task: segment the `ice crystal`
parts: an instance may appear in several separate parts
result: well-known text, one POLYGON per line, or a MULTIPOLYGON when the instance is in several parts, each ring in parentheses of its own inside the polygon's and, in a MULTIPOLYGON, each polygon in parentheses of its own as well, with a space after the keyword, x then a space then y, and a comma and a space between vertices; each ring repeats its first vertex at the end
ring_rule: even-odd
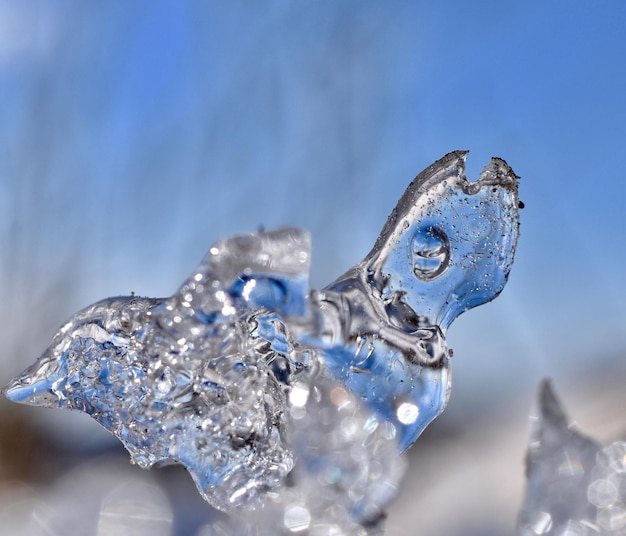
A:
POLYGON ((284 229, 228 238, 213 245, 200 265, 172 297, 161 299, 127 297, 106 299, 79 312, 62 327, 39 360, 5 387, 5 396, 16 402, 84 411, 119 438, 139 466, 179 462, 189 470, 201 494, 212 505, 223 510, 264 505, 281 510, 282 528, 296 532, 326 511, 327 523, 373 522, 399 482, 398 450, 406 450, 447 404, 450 386, 446 329, 457 315, 500 294, 512 264, 518 230, 517 178, 503 160, 493 159, 475 182, 468 182, 464 173, 465 151, 447 155, 416 177, 396 206, 367 257, 322 291, 308 290, 310 238, 302 229, 284 229))
POLYGON ((626 441, 617 441, 604 448, 595 441, 583 435, 571 426, 548 381, 543 381, 539 396, 539 412, 531 434, 527 457, 527 488, 525 505, 520 515, 518 532, 521 536, 552 535, 566 536, 621 535, 626 534, 626 441))

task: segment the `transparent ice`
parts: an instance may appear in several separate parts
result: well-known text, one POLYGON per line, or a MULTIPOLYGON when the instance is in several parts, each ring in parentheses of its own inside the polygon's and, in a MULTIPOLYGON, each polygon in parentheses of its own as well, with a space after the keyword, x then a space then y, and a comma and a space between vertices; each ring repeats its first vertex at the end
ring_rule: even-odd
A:
POLYGON ((604 448, 595 441, 585 436, 572 427, 548 381, 543 381, 539 395, 539 413, 531 433, 527 457, 527 488, 525 504, 520 515, 518 534, 522 536, 546 535, 573 536, 618 535, 626 534, 626 441, 616 441, 604 448))
POLYGON ((446 405, 450 392, 449 359, 444 335, 451 322, 463 311, 494 299, 504 287, 512 264, 518 232, 517 177, 503 160, 493 158, 475 183, 467 180, 464 172, 466 152, 457 151, 447 155, 415 177, 389 218, 369 255, 322 291, 309 290, 310 237, 305 231, 289 228, 227 238, 213 245, 200 265, 172 297, 161 299, 132 297, 108 298, 78 312, 61 328, 39 360, 5 387, 4 394, 14 402, 84 411, 119 438, 140 467, 179 462, 188 469, 205 501, 222 510, 260 507, 282 509, 283 530, 294 519, 318 519, 323 510, 329 524, 374 523, 398 484, 401 472, 398 451, 405 451, 446 405))
POLYGON ((398 454, 394 425, 380 421, 362 406, 350 390, 320 376, 312 387, 308 382, 294 381, 289 397, 287 440, 298 461, 289 475, 286 485, 268 495, 264 508, 234 516, 229 519, 208 525, 202 535, 211 536, 278 536, 302 532, 310 536, 345 535, 361 536, 382 534, 383 508, 395 494, 404 469, 404 461, 398 454))

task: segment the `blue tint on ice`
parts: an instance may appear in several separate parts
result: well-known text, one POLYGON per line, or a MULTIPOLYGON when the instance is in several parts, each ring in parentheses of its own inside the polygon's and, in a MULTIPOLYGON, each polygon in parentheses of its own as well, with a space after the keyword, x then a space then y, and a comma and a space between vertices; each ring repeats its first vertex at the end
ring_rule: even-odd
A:
MULTIPOLYGON (((517 178, 503 160, 493 159, 476 182, 468 182, 464 174, 465 151, 447 155, 416 177, 394 209, 369 255, 322 291, 309 291, 310 237, 299 229, 284 229, 228 238, 214 245, 200 265, 173 296, 167 299, 111 298, 97 303, 76 314, 63 326, 37 363, 13 380, 4 392, 12 401, 85 411, 119 438, 140 466, 179 462, 188 469, 206 501, 223 510, 262 505, 268 491, 281 489, 299 457, 295 422, 318 403, 330 417, 310 420, 335 430, 345 440, 358 442, 381 426, 371 456, 383 456, 381 443, 392 442, 396 451, 409 448, 424 429, 445 408, 450 392, 449 357, 444 335, 451 322, 465 310, 493 299, 503 289, 512 263, 518 231, 517 178), (344 407, 362 405, 353 411, 361 430, 353 430, 337 417, 344 407), (311 399, 294 396, 294 384, 311 399)), ((348 511, 362 512, 364 505, 351 504, 348 511)), ((330 456, 320 453, 319 458, 330 464, 330 456)), ((342 467, 355 465, 348 457, 342 467)))

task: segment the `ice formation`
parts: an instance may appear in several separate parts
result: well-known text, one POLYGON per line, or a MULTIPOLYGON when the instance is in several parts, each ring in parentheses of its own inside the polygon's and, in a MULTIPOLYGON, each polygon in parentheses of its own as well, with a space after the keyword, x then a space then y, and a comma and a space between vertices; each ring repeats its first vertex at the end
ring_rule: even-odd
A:
POLYGON ((322 291, 308 290, 310 243, 309 234, 299 229, 284 229, 228 238, 212 246, 204 260, 172 297, 161 299, 126 297, 105 299, 77 313, 62 327, 38 361, 4 388, 4 394, 13 401, 35 405, 73 409, 87 413, 120 439, 138 465, 180 463, 189 470, 201 494, 212 505, 223 510, 263 506, 282 509, 283 528, 318 517, 318 511, 333 511, 337 522, 373 523, 401 477, 398 451, 404 451, 445 407, 450 391, 449 356, 444 333, 455 317, 468 309, 494 299, 504 287, 513 259, 518 232, 517 177, 503 160, 493 159, 474 183, 467 180, 464 171, 466 152, 450 153, 418 175, 403 195, 367 257, 322 291))
POLYGON ((524 507, 520 515, 518 532, 520 536, 550 535, 559 536, 626 535, 626 441, 615 441, 604 449, 595 441, 583 435, 571 426, 548 381, 543 381, 539 395, 539 413, 531 433, 527 457, 527 489, 524 507))
POLYGON ((263 508, 208 525, 202 535, 241 536, 285 536, 301 532, 310 536, 374 536, 382 533, 383 508, 397 492, 397 487, 404 470, 404 461, 398 454, 394 425, 377 420, 346 388, 319 376, 313 386, 307 382, 295 381, 289 396, 290 405, 287 430, 287 440, 297 460, 285 486, 269 494, 263 508))

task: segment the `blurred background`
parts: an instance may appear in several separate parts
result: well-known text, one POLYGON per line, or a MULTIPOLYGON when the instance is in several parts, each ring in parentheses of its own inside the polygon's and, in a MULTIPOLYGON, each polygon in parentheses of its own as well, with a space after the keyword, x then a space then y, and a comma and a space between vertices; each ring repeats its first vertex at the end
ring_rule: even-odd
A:
MULTIPOLYGON (((549 376, 578 427, 603 442, 623 434, 626 372, 626 264, 624 148, 626 141, 626 3, 603 0, 452 1, 190 1, 85 2, 76 0, 0 0, 0 378, 2 385, 34 360, 66 317, 88 304, 111 295, 169 296, 218 237, 285 225, 307 227, 313 235, 312 287, 321 288, 367 254, 399 196, 417 173, 452 149, 469 149, 468 176, 474 180, 492 155, 504 158, 521 177, 521 237, 508 286, 496 301, 463 315, 450 328, 447 341, 454 348, 452 397, 447 410, 409 451, 410 469, 388 521, 389 536, 411 534, 481 536, 512 534, 524 491, 524 459, 531 408, 539 380, 549 376)), ((214 513, 201 501, 184 469, 170 468, 145 472, 131 465, 121 445, 84 415, 17 406, 0 400, 0 525, 14 535, 123 534, 118 523, 138 523, 128 534, 202 535, 214 513)))

